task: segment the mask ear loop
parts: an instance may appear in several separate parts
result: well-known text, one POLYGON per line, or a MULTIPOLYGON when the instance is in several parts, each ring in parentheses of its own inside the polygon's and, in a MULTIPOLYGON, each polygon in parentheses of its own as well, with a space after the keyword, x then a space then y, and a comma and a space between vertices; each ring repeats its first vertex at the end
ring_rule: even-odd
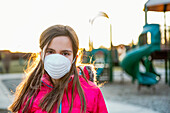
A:
POLYGON ((78 56, 79 55, 76 55, 72 62, 72 64, 75 62, 78 56))
POLYGON ((75 62, 76 58, 77 57, 75 57, 72 62, 72 64, 75 62))

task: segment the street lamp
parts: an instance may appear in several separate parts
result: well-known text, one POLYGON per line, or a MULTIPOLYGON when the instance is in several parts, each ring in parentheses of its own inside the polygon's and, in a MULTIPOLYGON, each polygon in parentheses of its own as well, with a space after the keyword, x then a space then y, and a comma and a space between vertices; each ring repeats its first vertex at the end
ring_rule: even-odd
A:
MULTIPOLYGON (((113 60, 112 59, 114 58, 112 57, 112 47, 113 45, 112 45, 112 26, 110 20, 109 21, 110 22, 110 57, 109 58, 111 59, 109 60, 110 62, 109 62, 109 71, 110 72, 109 75, 110 75, 110 79, 109 80, 111 82, 113 81, 113 75, 112 75, 113 74, 113 70, 112 69, 113 69, 113 62, 112 62, 113 60)), ((98 17, 105 17, 109 19, 109 16, 105 12, 99 12, 92 20, 89 20, 90 23, 92 27, 93 24, 96 18, 98 18, 98 17)), ((93 44, 93 43, 92 43, 93 44)), ((92 46, 93 46, 93 45, 92 46)))

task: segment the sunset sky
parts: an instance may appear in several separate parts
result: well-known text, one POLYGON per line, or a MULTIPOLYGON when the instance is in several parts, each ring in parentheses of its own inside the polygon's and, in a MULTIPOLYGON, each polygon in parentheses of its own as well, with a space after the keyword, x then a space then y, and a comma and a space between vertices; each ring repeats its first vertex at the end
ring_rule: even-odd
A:
MULTIPOLYGON (((76 32, 79 38, 81 48, 88 48, 89 36, 93 39, 95 48, 102 45, 109 48, 110 33, 109 26, 110 23, 112 26, 112 37, 113 45, 128 44, 132 42, 133 39, 136 44, 139 34, 140 34, 145 23, 145 15, 143 9, 145 4, 147 0, 82 0, 22 0, 0 0, 0 35, 0 50, 6 50, 26 52, 39 52, 39 37, 42 32, 48 27, 52 25, 59 24, 68 25, 72 27, 76 32), (91 19, 101 11, 107 13, 110 19, 102 17, 97 18, 94 22, 93 26, 89 23, 89 19, 91 19)), ((157 23, 163 25, 164 21, 164 17, 163 13, 153 12, 148 12, 148 23, 157 23)), ((167 26, 170 26, 170 14, 169 11, 166 15, 167 26)))

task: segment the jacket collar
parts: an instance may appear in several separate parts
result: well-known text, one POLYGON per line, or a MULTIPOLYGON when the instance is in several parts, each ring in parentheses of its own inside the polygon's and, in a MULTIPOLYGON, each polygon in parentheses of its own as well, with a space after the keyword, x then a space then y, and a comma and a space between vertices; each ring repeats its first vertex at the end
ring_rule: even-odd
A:
MULTIPOLYGON (((42 82, 47 86, 51 88, 53 88, 53 84, 51 83, 50 78, 48 74, 43 74, 42 79, 41 77, 41 82, 42 82)), ((71 75, 70 78, 68 86, 70 86, 71 82, 72 83, 74 75, 71 75)))

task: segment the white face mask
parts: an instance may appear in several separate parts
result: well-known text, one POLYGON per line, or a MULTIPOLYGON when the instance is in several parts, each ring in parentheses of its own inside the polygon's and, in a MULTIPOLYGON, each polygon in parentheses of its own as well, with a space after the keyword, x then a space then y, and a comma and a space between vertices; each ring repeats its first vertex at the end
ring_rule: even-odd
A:
POLYGON ((44 68, 49 75, 50 76, 54 79, 58 79, 62 77, 69 72, 71 67, 71 63, 69 59, 62 55, 58 54, 52 54, 47 56, 46 56, 44 60, 44 68))

